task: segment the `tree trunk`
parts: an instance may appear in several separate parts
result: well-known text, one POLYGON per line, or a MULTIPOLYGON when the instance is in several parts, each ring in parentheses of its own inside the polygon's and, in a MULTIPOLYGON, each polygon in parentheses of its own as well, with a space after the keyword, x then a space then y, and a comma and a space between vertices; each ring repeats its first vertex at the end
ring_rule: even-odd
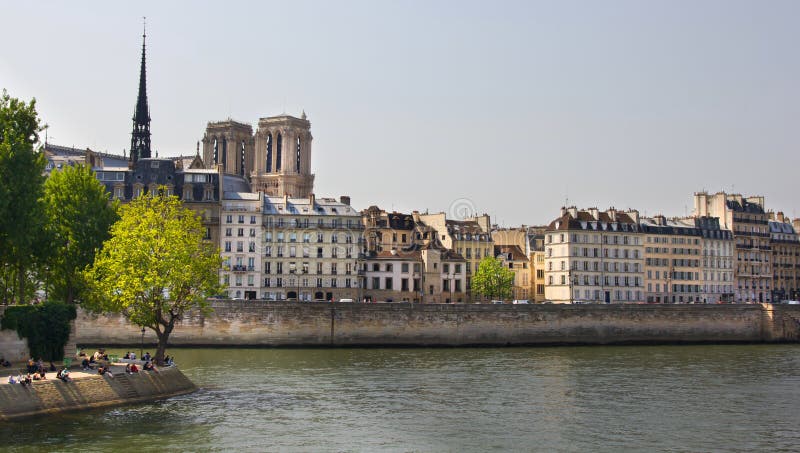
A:
POLYGON ((25 275, 22 262, 20 260, 17 265, 18 271, 18 286, 19 284, 18 291, 18 299, 17 303, 21 305, 25 303, 25 275))
POLYGON ((164 328, 163 332, 156 331, 158 338, 158 342, 156 352, 154 359, 155 363, 159 366, 164 366, 164 361, 165 353, 168 342, 169 337, 173 329, 173 325, 168 324, 164 328))

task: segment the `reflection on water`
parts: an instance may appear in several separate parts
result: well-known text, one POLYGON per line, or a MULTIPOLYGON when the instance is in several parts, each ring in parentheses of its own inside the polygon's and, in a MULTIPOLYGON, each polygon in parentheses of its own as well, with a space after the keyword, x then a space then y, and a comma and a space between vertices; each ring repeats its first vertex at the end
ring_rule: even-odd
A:
POLYGON ((797 420, 800 409, 800 347, 795 345, 695 346, 432 349, 173 349, 181 369, 202 388, 200 392, 155 403, 40 418, 0 425, 0 438, 14 440, 12 450, 109 451, 155 451, 166 447, 179 451, 468 451, 618 451, 622 450, 683 451, 736 450, 795 451, 800 442, 797 420))

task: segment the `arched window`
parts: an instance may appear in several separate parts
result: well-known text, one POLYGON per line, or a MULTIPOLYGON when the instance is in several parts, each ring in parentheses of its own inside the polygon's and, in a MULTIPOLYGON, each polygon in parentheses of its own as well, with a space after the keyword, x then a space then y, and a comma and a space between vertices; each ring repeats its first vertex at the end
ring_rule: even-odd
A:
POLYGON ((301 164, 301 141, 299 137, 298 137, 296 141, 296 154, 295 171, 300 174, 301 164))
POLYGON ((268 133, 266 140, 266 172, 272 172, 272 133, 268 133))
POLYGON ((281 163, 282 157, 282 135, 279 133, 277 136, 276 162, 275 170, 280 172, 282 161, 281 163))
POLYGON ((218 141, 216 137, 214 137, 213 142, 213 161, 215 165, 219 163, 218 156, 218 141))
POLYGON ((240 175, 244 177, 245 171, 245 144, 244 140, 241 141, 240 152, 240 175))
POLYGON ((222 142, 222 151, 221 158, 223 166, 225 171, 227 171, 227 139, 223 137, 222 142))

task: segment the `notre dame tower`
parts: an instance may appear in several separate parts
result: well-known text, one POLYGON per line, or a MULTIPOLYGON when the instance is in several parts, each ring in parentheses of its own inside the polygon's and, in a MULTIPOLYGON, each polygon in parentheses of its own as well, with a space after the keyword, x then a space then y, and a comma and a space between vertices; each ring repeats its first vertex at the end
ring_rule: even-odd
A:
POLYGON ((311 172, 311 143, 313 138, 310 132, 310 124, 304 112, 300 118, 284 115, 263 118, 259 119, 257 131, 253 134, 251 126, 230 120, 221 122, 208 123, 203 142, 203 160, 207 168, 213 168, 222 164, 223 172, 242 176, 248 179, 253 192, 262 192, 269 196, 288 196, 296 198, 305 198, 313 193, 314 176, 311 172))

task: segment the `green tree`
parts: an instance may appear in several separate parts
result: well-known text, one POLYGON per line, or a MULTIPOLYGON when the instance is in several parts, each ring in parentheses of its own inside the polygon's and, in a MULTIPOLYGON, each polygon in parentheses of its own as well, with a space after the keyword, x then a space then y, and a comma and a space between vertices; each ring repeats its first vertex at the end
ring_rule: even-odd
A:
POLYGON ((49 297, 71 304, 82 300, 86 287, 83 276, 83 270, 94 262, 95 255, 110 236, 110 228, 118 219, 117 210, 118 202, 109 203, 109 196, 105 188, 97 179, 89 167, 84 164, 53 172, 45 183, 44 194, 44 203, 47 222, 47 230, 52 252, 47 261, 47 273, 44 277, 49 293, 49 297))
POLYGON ((177 197, 164 195, 164 189, 155 194, 141 196, 120 208, 120 219, 111 227, 111 235, 95 258, 93 266, 86 271, 86 280, 91 283, 91 296, 81 305, 93 311, 121 313, 133 323, 153 330, 157 334, 158 342, 155 358, 157 363, 162 364, 169 337, 176 324, 189 309, 210 310, 206 298, 220 292, 218 273, 221 261, 217 248, 203 240, 204 229, 198 216, 192 211, 184 207, 177 197))
POLYGON ((43 205, 40 199, 43 193, 45 158, 37 145, 39 132, 43 130, 35 108, 35 100, 26 103, 10 96, 4 89, 0 101, 0 278, 3 292, 0 296, 4 302, 24 303, 31 299, 36 283, 34 268, 46 249, 42 240, 44 225, 43 205))
POLYGON ((511 298, 513 285, 514 275, 513 271, 503 266, 501 261, 491 256, 482 259, 476 272, 471 281, 473 291, 484 296, 494 299, 506 299, 511 298))

